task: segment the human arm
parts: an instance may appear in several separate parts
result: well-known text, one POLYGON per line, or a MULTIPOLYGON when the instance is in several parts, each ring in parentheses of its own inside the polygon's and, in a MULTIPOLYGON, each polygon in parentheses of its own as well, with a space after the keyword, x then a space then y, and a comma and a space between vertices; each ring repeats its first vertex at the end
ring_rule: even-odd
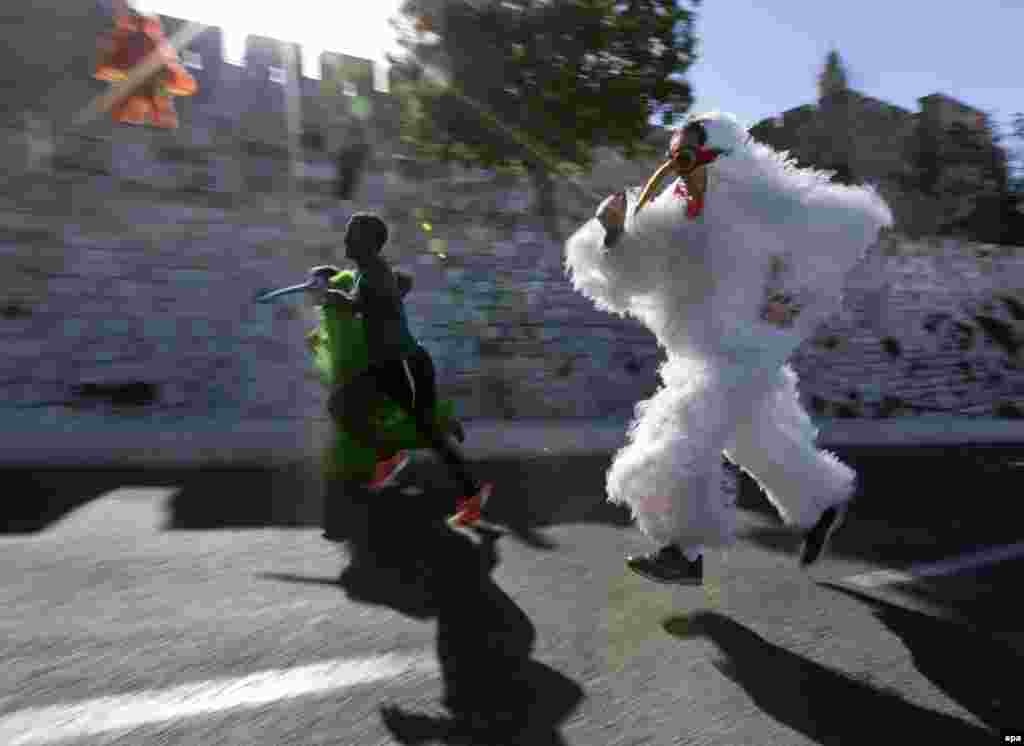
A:
POLYGON ((411 275, 400 271, 395 271, 395 276, 396 282, 400 296, 403 297, 407 295, 411 290, 413 285, 413 279, 411 275))
POLYGON ((605 246, 611 248, 623 234, 627 209, 627 200, 625 192, 619 192, 606 199, 599 207, 596 214, 596 218, 606 230, 605 246))
POLYGON ((358 292, 347 293, 341 290, 333 288, 330 288, 323 291, 322 304, 327 307, 340 308, 353 312, 357 312, 361 310, 361 304, 358 292))

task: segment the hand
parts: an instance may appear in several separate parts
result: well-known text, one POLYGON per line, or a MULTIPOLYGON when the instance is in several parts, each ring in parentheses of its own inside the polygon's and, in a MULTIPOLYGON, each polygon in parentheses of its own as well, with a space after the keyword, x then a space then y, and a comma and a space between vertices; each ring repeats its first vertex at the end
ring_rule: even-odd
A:
POLYGON ((627 207, 627 202, 625 192, 619 192, 606 199, 601 205, 596 213, 596 217, 606 231, 605 245, 610 247, 617 241, 624 229, 627 207))
POLYGON ((351 312, 355 312, 355 300, 350 296, 342 291, 336 289, 312 290, 316 304, 326 307, 345 310, 351 312))
POLYGON ((330 288, 330 279, 338 273, 340 269, 333 265, 320 265, 312 267, 309 271, 310 285, 309 292, 315 305, 325 305, 327 298, 327 293, 330 288))
POLYGON ((603 201, 597 210, 596 217, 607 230, 611 227, 620 226, 624 223, 627 208, 627 204, 625 192, 619 192, 609 196, 603 201))

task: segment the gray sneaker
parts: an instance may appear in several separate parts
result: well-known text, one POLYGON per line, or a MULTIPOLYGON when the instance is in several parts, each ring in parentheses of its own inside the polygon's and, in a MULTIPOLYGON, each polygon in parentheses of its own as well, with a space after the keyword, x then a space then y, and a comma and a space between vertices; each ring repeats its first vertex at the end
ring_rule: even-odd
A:
POLYGON ((632 556, 626 559, 627 566, 636 573, 652 581, 665 584, 674 584, 698 586, 703 584, 703 555, 692 561, 687 559, 679 547, 672 545, 668 545, 655 552, 646 555, 632 556))

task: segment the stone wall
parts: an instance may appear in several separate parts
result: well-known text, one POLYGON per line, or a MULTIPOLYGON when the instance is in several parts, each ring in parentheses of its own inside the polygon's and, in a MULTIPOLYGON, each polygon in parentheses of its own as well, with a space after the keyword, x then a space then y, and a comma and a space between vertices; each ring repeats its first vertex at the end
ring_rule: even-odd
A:
MULTIPOLYGON (((280 200, 252 195, 227 207, 213 207, 203 194, 184 202, 181 193, 130 187, 107 176, 76 173, 23 179, 0 203, 0 268, 6 281, 0 297, 0 332, 6 353, 0 367, 0 408, 36 409, 60 417, 95 409, 132 417, 155 413, 220 415, 230 418, 301 418, 322 413, 322 393, 311 373, 302 340, 315 317, 301 298, 276 307, 252 304, 255 291, 299 280, 311 264, 339 259, 337 226, 346 214, 306 212, 294 223, 280 200)), ((638 325, 594 313, 562 278, 560 247, 544 241, 523 214, 492 231, 451 223, 441 214, 429 235, 401 199, 380 206, 394 228, 390 257, 417 277, 408 305, 414 330, 436 357, 443 394, 457 398, 464 417, 586 416, 631 407, 639 391, 653 391, 655 351, 638 325), (442 259, 437 235, 445 236, 442 259)))
MULTIPOLYGON (((103 187, 116 190, 144 187, 161 192, 204 193, 212 204, 231 204, 239 194, 289 194, 295 175, 298 197, 319 198, 331 193, 336 177, 335 155, 345 144, 345 126, 357 111, 368 119, 377 160, 390 163, 397 137, 396 103, 361 79, 354 96, 325 92, 321 81, 304 77, 296 80, 300 113, 298 128, 289 131, 285 87, 270 70, 285 63, 283 42, 262 37, 247 37, 244 65, 228 64, 223 57, 223 35, 218 27, 206 27, 183 46, 180 55, 200 84, 196 96, 174 99, 181 126, 174 131, 112 124, 106 112, 81 121, 80 117, 110 86, 93 79, 98 36, 113 27, 107 2, 17 0, 0 12, 0 31, 7 42, 0 50, 0 85, 6 92, 0 107, 0 154, 5 165, 3 176, 10 190, 21 177, 53 172, 55 179, 73 182, 83 176, 108 176, 120 183, 103 187)), ((330 71, 340 59, 350 67, 372 68, 372 62, 328 53, 311 63, 330 71)), ((184 19, 162 16, 163 26, 169 38, 192 25, 184 19)), ((302 48, 291 44, 297 58, 302 58, 302 48)))
MULTIPOLYGON (((233 421, 320 416, 324 397, 308 363, 302 339, 315 317, 302 298, 276 307, 252 304, 254 292, 299 280, 311 264, 338 260, 338 228, 348 216, 345 211, 302 211, 297 220, 277 198, 256 195, 216 208, 205 195, 128 188, 101 174, 25 177, 0 200, 0 335, 5 353, 0 364, 0 408, 38 411, 59 421, 95 409, 126 417, 202 414, 233 421)), ((388 256, 417 279, 408 303, 413 330, 436 358, 442 395, 454 397, 464 417, 502 418, 623 416, 656 388, 660 352, 639 324, 600 313, 571 289, 562 271, 562 246, 545 239, 524 210, 530 195, 480 180, 459 185, 439 182, 424 192, 420 185, 393 181, 377 202, 358 205, 380 211, 393 227, 388 256)), ((884 240, 851 278, 847 310, 801 348, 794 361, 808 405, 820 415, 879 417, 939 410, 970 415, 1010 414, 1024 403, 1024 376, 1019 367, 1024 298, 1024 261, 1019 252, 1005 247, 891 239, 884 240)))
POLYGON ((1024 252, 1017 248, 943 240, 916 241, 892 238, 884 240, 850 280, 844 313, 822 327, 814 339, 802 346, 793 362, 801 377, 801 390, 811 411, 822 416, 861 417, 909 416, 937 412, 974 416, 1016 417, 1024 413, 1024 360, 1019 353, 1024 341, 1024 252))

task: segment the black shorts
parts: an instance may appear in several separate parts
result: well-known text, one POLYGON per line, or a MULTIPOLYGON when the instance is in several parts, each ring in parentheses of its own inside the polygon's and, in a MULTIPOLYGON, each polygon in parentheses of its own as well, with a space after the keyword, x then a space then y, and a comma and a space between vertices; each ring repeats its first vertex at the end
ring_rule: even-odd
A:
POLYGON ((392 399, 407 412, 414 415, 421 414, 428 418, 432 417, 437 400, 435 371, 432 359, 428 351, 421 346, 406 358, 390 360, 373 364, 349 384, 368 395, 371 389, 392 399))

